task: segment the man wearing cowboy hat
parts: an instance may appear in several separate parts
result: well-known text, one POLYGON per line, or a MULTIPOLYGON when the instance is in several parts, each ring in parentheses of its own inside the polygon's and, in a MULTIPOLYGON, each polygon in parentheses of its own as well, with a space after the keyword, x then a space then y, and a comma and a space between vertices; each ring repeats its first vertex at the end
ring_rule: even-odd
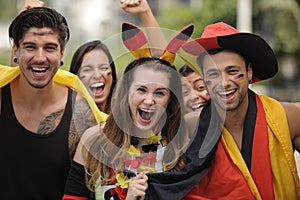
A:
MULTIPOLYGON (((300 185, 294 158, 294 149, 300 151, 300 124, 298 120, 300 116, 300 109, 293 103, 282 103, 268 97, 256 94, 249 88, 249 84, 265 80, 274 76, 278 70, 277 60, 273 51, 266 41, 259 36, 251 33, 242 33, 227 24, 220 22, 206 27, 201 37, 187 43, 181 48, 186 52, 195 57, 197 65, 200 66, 211 99, 202 111, 194 139, 187 152, 186 167, 180 171, 149 178, 149 188, 148 199, 155 197, 172 199, 171 195, 178 189, 182 192, 175 194, 175 199, 296 199, 300 199, 300 185), (160 197, 163 192, 165 197, 160 197)), ((192 66, 193 61, 185 57, 184 59, 192 66)), ((198 66, 193 69, 199 71, 198 66)))

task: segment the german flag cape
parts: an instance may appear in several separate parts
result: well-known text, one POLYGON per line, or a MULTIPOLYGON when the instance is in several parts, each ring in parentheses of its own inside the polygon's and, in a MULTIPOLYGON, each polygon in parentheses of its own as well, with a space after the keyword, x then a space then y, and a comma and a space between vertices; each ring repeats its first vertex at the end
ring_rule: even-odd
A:
MULTIPOLYGON (((53 79, 55 83, 66 86, 75 91, 87 101, 98 123, 100 123, 106 120, 107 116, 108 115, 104 113, 99 110, 93 99, 86 89, 82 82, 80 80, 77 76, 67 71, 59 69, 55 75, 53 79)), ((19 76, 20 72, 20 71, 19 67, 11 67, 0 65, 0 88, 1 88, 9 83, 19 76)))
POLYGON ((199 181, 211 167, 214 157, 216 147, 219 141, 222 130, 222 120, 217 113, 211 101, 208 101, 206 105, 203 109, 200 116, 198 123, 198 127, 196 131, 195 135, 187 151, 186 165, 181 171, 173 172, 167 172, 148 174, 148 191, 146 195, 146 199, 151 200, 155 199, 158 200, 173 200, 180 199, 186 195, 199 181))
MULTIPOLYGON (((200 163, 194 154, 195 162, 188 160, 187 166, 183 171, 179 172, 169 173, 167 177, 162 176, 162 180, 158 177, 153 178, 151 173, 149 180, 155 183, 149 183, 149 192, 148 197, 158 199, 187 199, 191 200, 218 199, 299 199, 300 189, 299 179, 297 173, 290 136, 288 124, 284 109, 280 103, 268 97, 255 95, 252 91, 249 90, 249 107, 246 116, 244 127, 242 151, 240 151, 230 133, 225 128, 222 132, 221 140, 217 144, 216 152, 213 148, 209 154, 207 154, 206 162, 200 163), (187 189, 193 187, 190 193, 187 189), (200 183, 193 184, 198 181, 200 183), (169 188, 165 186, 169 184, 169 188)), ((201 128, 203 124, 208 122, 202 120, 209 120, 201 114, 198 129, 194 140, 198 139, 203 140, 201 128)), ((194 141, 191 146, 192 150, 187 152, 188 159, 193 158, 193 150, 198 150, 192 145, 197 144, 201 146, 201 142, 194 141)))
MULTIPOLYGON (((284 109, 280 103, 268 97, 255 95, 249 91, 249 109, 247 113, 246 121, 253 121, 256 123, 250 127, 246 125, 244 129, 254 129, 253 142, 248 147, 248 149, 240 151, 233 138, 229 132, 224 128, 221 141, 218 145, 214 162, 211 169, 184 199, 192 200, 215 199, 260 199, 299 199, 299 181, 297 173, 286 115, 284 109), (250 166, 247 165, 246 153, 251 154, 250 161, 250 166), (252 118, 254 113, 255 119, 252 118), (256 103, 255 107, 252 106, 256 103)), ((249 138, 244 131, 243 141, 244 146, 244 137, 249 138)))

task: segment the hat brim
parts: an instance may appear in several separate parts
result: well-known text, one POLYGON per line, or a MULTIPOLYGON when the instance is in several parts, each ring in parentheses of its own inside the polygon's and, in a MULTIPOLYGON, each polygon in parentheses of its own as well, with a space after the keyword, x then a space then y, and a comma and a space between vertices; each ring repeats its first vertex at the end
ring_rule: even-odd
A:
POLYGON ((198 56, 204 52, 212 49, 221 48, 232 50, 239 53, 244 56, 252 63, 253 75, 252 83, 257 82, 268 79, 274 76, 278 71, 278 63, 275 55, 273 51, 269 45, 264 39, 257 35, 250 33, 237 33, 235 34, 215 37, 205 38, 198 38, 185 44, 182 49, 188 53, 193 55, 198 56))

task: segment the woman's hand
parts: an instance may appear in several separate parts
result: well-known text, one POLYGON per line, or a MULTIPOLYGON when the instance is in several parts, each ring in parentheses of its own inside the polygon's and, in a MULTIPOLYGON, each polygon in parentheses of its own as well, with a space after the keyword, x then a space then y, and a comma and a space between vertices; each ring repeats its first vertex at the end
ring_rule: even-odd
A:
POLYGON ((149 6, 147 2, 147 0, 120 0, 121 6, 121 7, 125 12, 133 14, 137 14, 141 16, 147 13, 148 12, 152 12, 150 7, 149 6))
POLYGON ((129 183, 128 190, 126 198, 126 200, 141 200, 145 199, 146 191, 148 189, 148 185, 147 180, 148 182, 148 178, 145 173, 146 172, 141 172, 135 177, 133 177, 131 182, 129 183))

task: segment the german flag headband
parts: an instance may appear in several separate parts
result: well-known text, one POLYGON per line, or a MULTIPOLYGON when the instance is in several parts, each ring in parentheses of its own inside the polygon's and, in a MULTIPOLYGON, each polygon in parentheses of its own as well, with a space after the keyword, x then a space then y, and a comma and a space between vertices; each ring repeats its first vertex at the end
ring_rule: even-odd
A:
MULTIPOLYGON (((147 57, 151 59, 152 55, 150 50, 150 46, 146 37, 142 30, 137 26, 133 24, 126 22, 125 21, 122 25, 122 38, 123 42, 126 47, 132 54, 136 59, 147 57)), ((193 32, 194 28, 195 27, 191 24, 182 29, 172 38, 163 52, 162 56, 159 58, 166 61, 173 65, 175 59, 176 53, 181 46, 189 39, 193 32)))

